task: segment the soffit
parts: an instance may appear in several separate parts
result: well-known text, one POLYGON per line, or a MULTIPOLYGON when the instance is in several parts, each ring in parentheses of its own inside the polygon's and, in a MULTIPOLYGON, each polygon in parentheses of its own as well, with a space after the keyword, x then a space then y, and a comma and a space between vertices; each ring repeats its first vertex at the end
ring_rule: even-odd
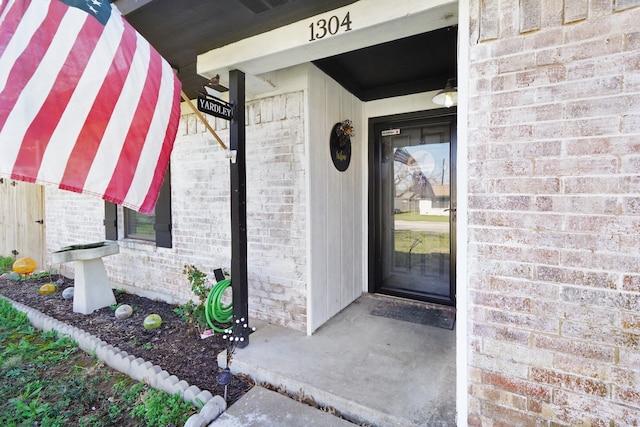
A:
POLYGON ((177 70, 185 92, 193 98, 207 80, 196 73, 196 59, 197 55, 228 44, 349 4, 356 0, 170 0, 116 0, 116 4, 134 28, 149 41, 160 54, 177 70))
MULTIPOLYGON (((319 14, 357 3, 353 0, 119 0, 115 2, 123 12, 128 20, 177 70, 185 91, 192 99, 208 79, 196 73, 197 56, 309 18, 319 14)), ((370 100, 443 88, 447 79, 456 76, 457 26, 441 24, 434 31, 427 22, 426 32, 333 55, 312 58, 313 63, 362 100, 370 100)), ((445 21, 458 21, 446 11, 445 21)), ((441 3, 451 9, 451 2, 441 1, 441 3)), ((383 7, 390 3, 380 2, 383 7)))

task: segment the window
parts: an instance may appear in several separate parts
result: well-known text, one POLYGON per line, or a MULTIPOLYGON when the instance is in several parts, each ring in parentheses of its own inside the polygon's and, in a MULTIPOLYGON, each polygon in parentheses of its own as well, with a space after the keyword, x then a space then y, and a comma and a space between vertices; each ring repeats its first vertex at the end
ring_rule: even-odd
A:
POLYGON ((152 241, 156 239, 154 227, 155 223, 155 212, 152 214, 142 214, 127 208, 124 208, 125 237, 134 239, 152 241))
MULTIPOLYGON (((125 238, 149 241, 155 242, 157 247, 172 247, 171 222, 171 189, 170 184, 171 180, 170 169, 168 169, 165 176, 153 215, 145 215, 129 209, 124 208, 123 223, 125 238)), ((118 240, 118 229, 117 206, 113 203, 105 202, 105 238, 109 240, 118 240)))

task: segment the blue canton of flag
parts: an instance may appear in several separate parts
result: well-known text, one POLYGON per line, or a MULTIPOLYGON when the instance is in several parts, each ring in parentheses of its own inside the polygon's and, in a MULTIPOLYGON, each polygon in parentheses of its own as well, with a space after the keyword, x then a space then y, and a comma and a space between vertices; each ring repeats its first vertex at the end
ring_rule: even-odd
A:
POLYGON ((78 8, 95 17, 102 25, 106 25, 106 24, 110 17, 112 8, 109 2, 104 0, 59 0, 61 1, 69 6, 78 8))

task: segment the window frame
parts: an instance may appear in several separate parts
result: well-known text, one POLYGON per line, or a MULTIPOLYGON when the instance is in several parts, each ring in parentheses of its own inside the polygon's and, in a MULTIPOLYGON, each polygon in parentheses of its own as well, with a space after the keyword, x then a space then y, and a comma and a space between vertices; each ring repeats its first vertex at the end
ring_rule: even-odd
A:
MULTIPOLYGON (((124 234, 124 238, 134 240, 155 243, 156 247, 172 248, 172 223, 171 200, 171 176, 170 169, 168 166, 159 194, 154 213, 155 217, 154 225, 155 239, 147 239, 132 235, 127 235, 127 230, 128 212, 136 212, 123 207, 123 215, 122 223, 124 234)), ((105 202, 105 217, 104 221, 105 231, 105 240, 119 240, 118 229, 118 205, 111 202, 105 202)))

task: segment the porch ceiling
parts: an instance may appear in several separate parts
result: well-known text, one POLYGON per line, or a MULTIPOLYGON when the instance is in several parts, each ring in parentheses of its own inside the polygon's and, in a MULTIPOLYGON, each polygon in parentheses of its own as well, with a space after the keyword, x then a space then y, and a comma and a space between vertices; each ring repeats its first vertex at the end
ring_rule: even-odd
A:
MULTIPOLYGON (((207 80, 196 73, 196 59, 198 55, 234 42, 353 3, 355 0, 164 0, 115 0, 116 4, 125 15, 127 19, 177 70, 185 92, 193 99, 207 80)), ((450 27, 423 34, 315 61, 317 66, 362 100, 369 100, 443 88, 448 78, 456 76, 456 27, 450 27)))
POLYGON ((314 64, 360 99, 364 101, 435 90, 444 88, 449 78, 455 78, 457 74, 457 25, 377 45, 315 61, 314 64))

